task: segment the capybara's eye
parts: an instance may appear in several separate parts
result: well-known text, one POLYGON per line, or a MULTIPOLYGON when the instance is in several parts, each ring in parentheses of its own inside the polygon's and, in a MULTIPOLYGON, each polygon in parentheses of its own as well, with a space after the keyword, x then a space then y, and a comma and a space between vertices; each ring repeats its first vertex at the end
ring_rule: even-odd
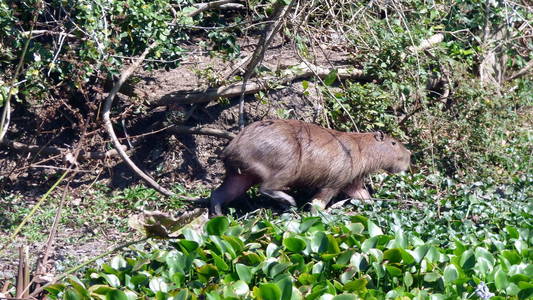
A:
POLYGON ((392 141, 392 145, 396 145, 396 142, 394 141, 392 141))

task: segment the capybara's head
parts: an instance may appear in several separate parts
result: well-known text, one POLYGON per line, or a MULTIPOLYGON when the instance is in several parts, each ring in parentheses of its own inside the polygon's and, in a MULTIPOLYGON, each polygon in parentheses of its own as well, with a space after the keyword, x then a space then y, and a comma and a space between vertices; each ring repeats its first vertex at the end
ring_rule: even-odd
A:
POLYGON ((381 168, 386 171, 392 173, 397 173, 408 170, 410 166, 410 160, 411 152, 401 143, 395 139, 387 135, 382 132, 374 132, 373 136, 375 140, 375 145, 373 149, 376 153, 381 163, 381 168))

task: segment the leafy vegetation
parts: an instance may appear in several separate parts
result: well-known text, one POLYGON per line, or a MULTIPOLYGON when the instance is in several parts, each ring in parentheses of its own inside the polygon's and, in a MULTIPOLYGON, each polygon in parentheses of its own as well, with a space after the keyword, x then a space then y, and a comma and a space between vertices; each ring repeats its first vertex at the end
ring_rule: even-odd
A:
POLYGON ((69 295, 73 299, 116 297, 132 299, 139 297, 152 297, 160 299, 196 299, 204 295, 208 299, 380 299, 387 298, 444 299, 463 298, 487 299, 494 294, 493 299, 527 299, 533 295, 533 268, 531 224, 533 209, 520 191, 513 191, 504 197, 490 192, 491 185, 465 190, 445 205, 441 216, 436 216, 433 208, 426 207, 432 202, 424 202, 424 208, 405 209, 396 202, 378 201, 371 203, 354 202, 355 211, 364 211, 366 216, 339 210, 313 217, 290 213, 275 217, 266 212, 244 220, 222 217, 211 219, 200 233, 189 227, 183 228, 179 237, 167 243, 149 243, 117 256, 95 269, 88 269, 81 278, 71 277, 63 283, 47 287, 53 300, 69 295))

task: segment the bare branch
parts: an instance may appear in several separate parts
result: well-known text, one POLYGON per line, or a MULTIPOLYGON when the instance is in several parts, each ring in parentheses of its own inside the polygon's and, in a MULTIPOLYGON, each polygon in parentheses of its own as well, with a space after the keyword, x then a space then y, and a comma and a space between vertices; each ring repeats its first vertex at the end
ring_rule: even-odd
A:
POLYGON ((530 60, 524 67, 507 78, 506 77, 506 81, 510 81, 520 77, 529 73, 530 73, 530 69, 532 69, 533 67, 533 60, 530 60))
POLYGON ((116 149, 121 157, 136 174, 148 183, 148 184, 159 192, 167 196, 172 196, 175 194, 163 187, 137 167, 133 161, 129 158, 114 131, 110 117, 110 113, 114 98, 119 91, 121 87, 131 75, 142 63, 149 52, 159 44, 156 42, 152 42, 139 57, 140 59, 133 62, 127 69, 122 72, 120 77, 110 92, 105 102, 103 112, 103 118, 105 127, 116 149))
MULTIPOLYGON (((36 145, 30 145, 6 139, 1 143, 10 148, 23 152, 38 153, 42 153, 48 155, 64 155, 72 150, 68 149, 55 147, 44 147, 36 145)), ((94 159, 103 159, 112 157, 118 155, 118 150, 112 149, 105 152, 86 152, 82 150, 80 152, 79 157, 81 160, 94 159)))
MULTIPOLYGON (((317 76, 324 79, 332 70, 310 64, 308 66, 304 64, 300 64, 287 69, 282 72, 282 76, 285 76, 281 80, 277 77, 270 76, 258 79, 252 79, 245 85, 241 82, 235 83, 220 87, 194 91, 180 92, 168 96, 162 97, 156 105, 160 106, 172 104, 188 104, 209 102, 221 97, 232 97, 239 96, 244 85, 244 94, 252 94, 262 90, 266 90, 270 87, 269 83, 286 84, 301 79, 313 76, 317 76)), ((337 73, 339 79, 365 79, 366 77, 362 70, 353 68, 338 68, 337 73)))
POLYGON ((232 3, 239 4, 234 1, 236 0, 216 0, 218 1, 213 1, 206 3, 199 3, 194 5, 199 8, 198 9, 188 14, 189 17, 193 17, 202 12, 209 9, 214 8, 219 8, 224 5, 232 3))
POLYGON ((195 127, 191 127, 176 125, 174 125, 168 129, 171 133, 178 134, 184 134, 182 133, 190 134, 194 134, 214 136, 230 140, 234 138, 236 135, 228 131, 221 130, 209 128, 195 127))
POLYGON ((241 95, 239 105, 239 126, 242 130, 244 127, 244 96, 247 82, 251 77, 254 74, 256 66, 263 60, 265 52, 274 36, 280 28, 282 23, 295 1, 292 1, 287 5, 281 1, 277 1, 274 5, 274 11, 271 19, 276 21, 268 26, 267 30, 264 31, 259 40, 256 48, 248 64, 243 77, 243 83, 241 87, 241 95))
POLYGON ((421 43, 417 46, 411 46, 407 48, 410 52, 415 53, 429 48, 443 41, 444 40, 444 36, 441 32, 432 36, 427 39, 422 40, 421 43))

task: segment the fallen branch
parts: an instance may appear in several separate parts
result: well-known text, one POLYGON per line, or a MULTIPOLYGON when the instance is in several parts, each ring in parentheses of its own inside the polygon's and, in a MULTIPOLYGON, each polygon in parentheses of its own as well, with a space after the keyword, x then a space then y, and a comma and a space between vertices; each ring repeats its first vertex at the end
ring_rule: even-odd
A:
POLYGON ((224 5, 232 3, 235 4, 239 4, 234 2, 236 1, 234 0, 216 0, 218 1, 213 1, 206 3, 199 3, 194 5, 199 8, 198 9, 188 14, 189 17, 193 17, 198 14, 206 10, 214 8, 220 8, 224 5))
MULTIPOLYGON (((239 82, 216 88, 210 88, 203 90, 180 92, 163 97, 157 102, 156 106, 163 106, 171 104, 188 104, 209 102, 222 97, 228 98, 240 95, 243 88, 243 83, 239 82)), ((325 78, 331 71, 330 69, 312 65, 308 68, 305 64, 301 64, 282 71, 282 78, 270 76, 259 79, 251 79, 244 87, 244 94, 252 94, 262 90, 266 90, 270 87, 269 83, 276 82, 274 83, 286 84, 301 79, 310 77, 315 75, 321 78, 325 78)), ((366 77, 361 69, 349 68, 338 68, 337 73, 339 79, 365 79, 366 77)))
MULTIPOLYGON (((2 143, 9 148, 23 152, 38 153, 42 153, 48 155, 65 155, 71 151, 70 149, 54 147, 44 147, 36 145, 29 145, 7 139, 4 139, 2 143)), ((79 158, 80 160, 97 159, 104 159, 116 156, 118 155, 118 150, 112 149, 105 152, 86 152, 82 150, 80 151, 79 158)))
POLYGON ((533 60, 530 60, 524 67, 507 78, 506 77, 506 81, 510 81, 520 77, 528 73, 529 73, 530 69, 533 68, 533 60))
POLYGON ((417 46, 411 46, 407 48, 410 52, 415 53, 429 48, 443 41, 445 36, 441 33, 439 33, 432 36, 427 39, 422 40, 420 44, 417 46))
POLYGON ((227 131, 209 128, 195 127, 179 126, 181 125, 174 125, 168 129, 170 133, 179 134, 194 134, 214 136, 231 140, 232 139, 237 135, 227 131))

